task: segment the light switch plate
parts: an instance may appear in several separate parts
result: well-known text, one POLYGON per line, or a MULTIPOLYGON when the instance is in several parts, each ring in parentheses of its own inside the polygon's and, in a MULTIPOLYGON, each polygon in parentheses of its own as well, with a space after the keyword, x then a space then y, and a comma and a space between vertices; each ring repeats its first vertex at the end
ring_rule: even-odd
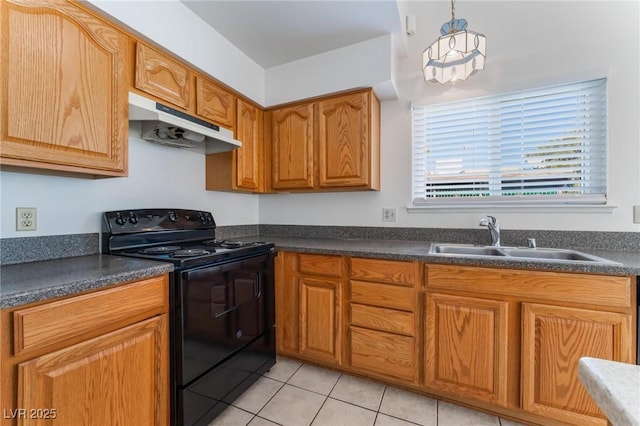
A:
POLYGON ((633 208, 633 223, 640 224, 640 205, 634 205, 633 208))

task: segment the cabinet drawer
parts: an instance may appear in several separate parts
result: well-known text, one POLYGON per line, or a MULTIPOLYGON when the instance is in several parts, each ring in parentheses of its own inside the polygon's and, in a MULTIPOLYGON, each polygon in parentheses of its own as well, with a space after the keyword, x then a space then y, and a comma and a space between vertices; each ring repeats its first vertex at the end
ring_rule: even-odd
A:
POLYGON ((191 72, 187 67, 163 54, 139 42, 136 45, 136 54, 135 87, 152 95, 186 109, 190 106, 190 89, 191 72))
POLYGON ((168 304, 168 289, 166 275, 117 287, 24 309, 17 310, 13 313, 14 327, 14 353, 17 354, 48 345, 57 344, 84 334, 110 331, 123 326, 123 321, 128 324, 166 311, 168 304))
POLYGON ((504 295, 522 298, 526 300, 541 300, 559 302, 576 303, 596 306, 600 308, 630 308, 632 299, 631 281, 630 277, 593 275, 585 274, 488 268, 476 267, 465 267, 453 265, 426 265, 426 284, 429 289, 442 289, 504 295))
POLYGON ((362 304, 402 310, 414 312, 416 308, 416 298, 414 289, 390 285, 367 282, 355 281, 351 281, 351 302, 362 304))
POLYGON ((415 339, 410 337, 358 328, 351 326, 350 335, 351 366, 357 370, 362 370, 379 375, 387 376, 395 379, 415 381, 418 371, 416 360, 415 339))
POLYGON ((414 314, 411 312, 400 311, 357 304, 351 304, 351 324, 365 328, 401 334, 411 336, 415 336, 415 327, 414 314))
POLYGON ((305 274, 314 274, 335 277, 342 277, 344 261, 342 257, 338 256, 314 255, 303 254, 299 254, 299 272, 305 274))
POLYGON ((419 269, 416 263, 410 262, 392 261, 376 259, 371 259, 353 258, 351 261, 351 278, 359 280, 380 282, 385 283, 406 286, 414 286, 418 279, 419 269))

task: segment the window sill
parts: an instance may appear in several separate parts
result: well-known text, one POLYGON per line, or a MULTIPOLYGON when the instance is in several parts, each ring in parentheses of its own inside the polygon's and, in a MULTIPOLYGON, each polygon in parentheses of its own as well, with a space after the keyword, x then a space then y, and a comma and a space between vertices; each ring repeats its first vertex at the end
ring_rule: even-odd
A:
POLYGON ((549 204, 545 205, 535 204, 510 205, 488 204, 483 204, 481 205, 449 205, 417 206, 410 205, 406 207, 408 213, 449 213, 472 212, 485 212, 524 213, 568 213, 591 214, 612 214, 617 207, 612 205, 587 205, 567 204, 557 205, 549 204))

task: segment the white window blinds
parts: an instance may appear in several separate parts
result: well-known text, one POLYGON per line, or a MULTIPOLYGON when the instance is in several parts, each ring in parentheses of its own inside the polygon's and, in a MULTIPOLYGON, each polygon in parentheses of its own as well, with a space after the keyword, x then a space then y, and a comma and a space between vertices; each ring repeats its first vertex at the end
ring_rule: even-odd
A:
POLYGON ((417 206, 491 203, 496 204, 554 203, 603 204, 606 200, 606 78, 591 81, 435 105, 413 107, 413 204, 417 206))

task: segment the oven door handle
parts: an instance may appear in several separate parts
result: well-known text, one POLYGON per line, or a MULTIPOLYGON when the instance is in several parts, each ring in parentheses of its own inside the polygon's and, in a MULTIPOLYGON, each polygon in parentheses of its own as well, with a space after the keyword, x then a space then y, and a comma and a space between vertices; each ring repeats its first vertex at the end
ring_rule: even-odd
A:
POLYGON ((218 318, 225 315, 238 309, 240 305, 236 306, 234 306, 224 311, 216 313, 213 317, 214 318, 218 318))

